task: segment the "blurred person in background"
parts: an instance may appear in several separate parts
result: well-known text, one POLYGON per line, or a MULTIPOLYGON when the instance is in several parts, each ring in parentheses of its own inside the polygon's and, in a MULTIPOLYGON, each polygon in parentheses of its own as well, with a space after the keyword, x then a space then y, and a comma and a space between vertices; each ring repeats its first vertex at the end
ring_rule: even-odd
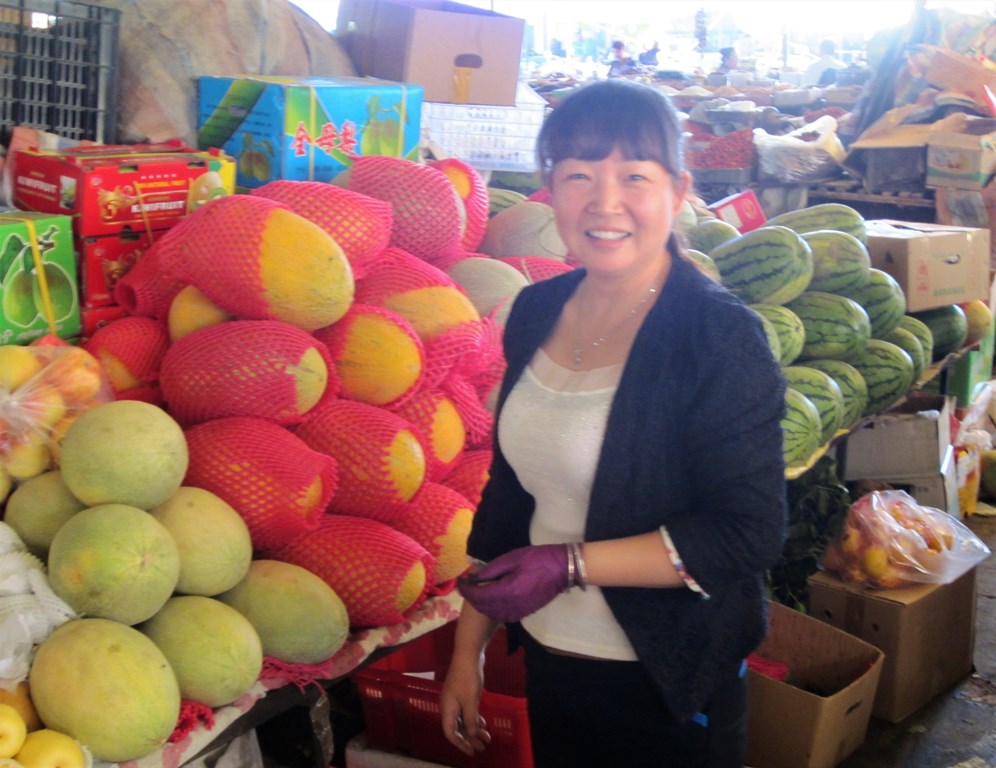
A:
POLYGON ((847 65, 836 57, 836 46, 832 40, 823 40, 819 46, 820 58, 806 69, 803 79, 803 84, 820 86, 829 85, 835 82, 837 70, 846 69, 847 65))

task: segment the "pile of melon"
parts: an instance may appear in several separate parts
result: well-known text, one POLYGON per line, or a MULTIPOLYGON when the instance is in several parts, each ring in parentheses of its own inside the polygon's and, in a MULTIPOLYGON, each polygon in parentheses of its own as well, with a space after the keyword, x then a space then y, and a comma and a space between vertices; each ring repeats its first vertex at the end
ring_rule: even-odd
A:
POLYGON ((850 205, 827 203, 775 216, 758 229, 743 233, 719 218, 700 218, 684 228, 691 258, 708 274, 747 302, 762 320, 772 354, 780 362, 788 384, 782 446, 788 467, 804 466, 821 445, 867 416, 892 406, 924 375, 929 366, 986 334, 994 318, 984 301, 956 304, 908 314, 903 289, 891 275, 870 265, 864 219, 850 205))

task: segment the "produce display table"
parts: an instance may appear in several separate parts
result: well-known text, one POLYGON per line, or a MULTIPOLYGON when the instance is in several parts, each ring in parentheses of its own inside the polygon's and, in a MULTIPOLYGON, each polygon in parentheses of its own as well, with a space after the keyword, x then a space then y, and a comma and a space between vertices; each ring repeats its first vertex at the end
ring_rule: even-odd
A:
POLYGON ((459 615, 462 598, 455 590, 447 594, 428 599, 403 623, 359 631, 350 637, 342 648, 326 662, 318 667, 315 676, 305 680, 266 668, 250 691, 232 704, 213 710, 214 725, 209 729, 203 726, 196 727, 180 740, 137 760, 116 764, 94 761, 94 768, 110 768, 113 764, 126 768, 177 768, 217 749, 280 713, 300 704, 312 704, 323 697, 326 687, 344 679, 359 668, 401 646, 456 619, 459 615))

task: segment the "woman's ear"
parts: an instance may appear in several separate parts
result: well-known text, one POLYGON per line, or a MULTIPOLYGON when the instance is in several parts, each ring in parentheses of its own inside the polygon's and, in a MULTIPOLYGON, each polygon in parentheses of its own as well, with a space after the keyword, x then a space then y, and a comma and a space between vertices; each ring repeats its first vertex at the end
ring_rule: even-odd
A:
POLYGON ((686 197, 692 188, 692 177, 690 171, 682 171, 680 175, 674 178, 673 184, 675 201, 675 214, 679 210, 686 197))

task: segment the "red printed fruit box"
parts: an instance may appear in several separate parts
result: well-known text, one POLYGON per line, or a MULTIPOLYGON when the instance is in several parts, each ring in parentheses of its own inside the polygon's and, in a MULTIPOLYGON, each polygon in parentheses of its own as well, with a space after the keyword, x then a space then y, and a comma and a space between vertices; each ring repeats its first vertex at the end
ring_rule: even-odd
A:
POLYGON ((146 232, 125 231, 119 234, 100 237, 85 237, 76 239, 76 251, 79 259, 81 292, 84 307, 91 308, 106 306, 114 303, 113 293, 116 284, 133 266, 155 240, 153 236, 146 232))
POLYGON ((192 210, 213 198, 234 193, 235 161, 221 150, 197 151, 172 142, 164 144, 82 146, 64 150, 49 151, 32 148, 17 152, 13 190, 13 205, 22 210, 72 215, 76 237, 115 235, 125 231, 146 232, 170 228, 192 210))
POLYGON ((738 229, 742 234, 761 227, 766 223, 767 219, 761 206, 753 190, 747 190, 724 198, 708 206, 718 217, 738 229))

